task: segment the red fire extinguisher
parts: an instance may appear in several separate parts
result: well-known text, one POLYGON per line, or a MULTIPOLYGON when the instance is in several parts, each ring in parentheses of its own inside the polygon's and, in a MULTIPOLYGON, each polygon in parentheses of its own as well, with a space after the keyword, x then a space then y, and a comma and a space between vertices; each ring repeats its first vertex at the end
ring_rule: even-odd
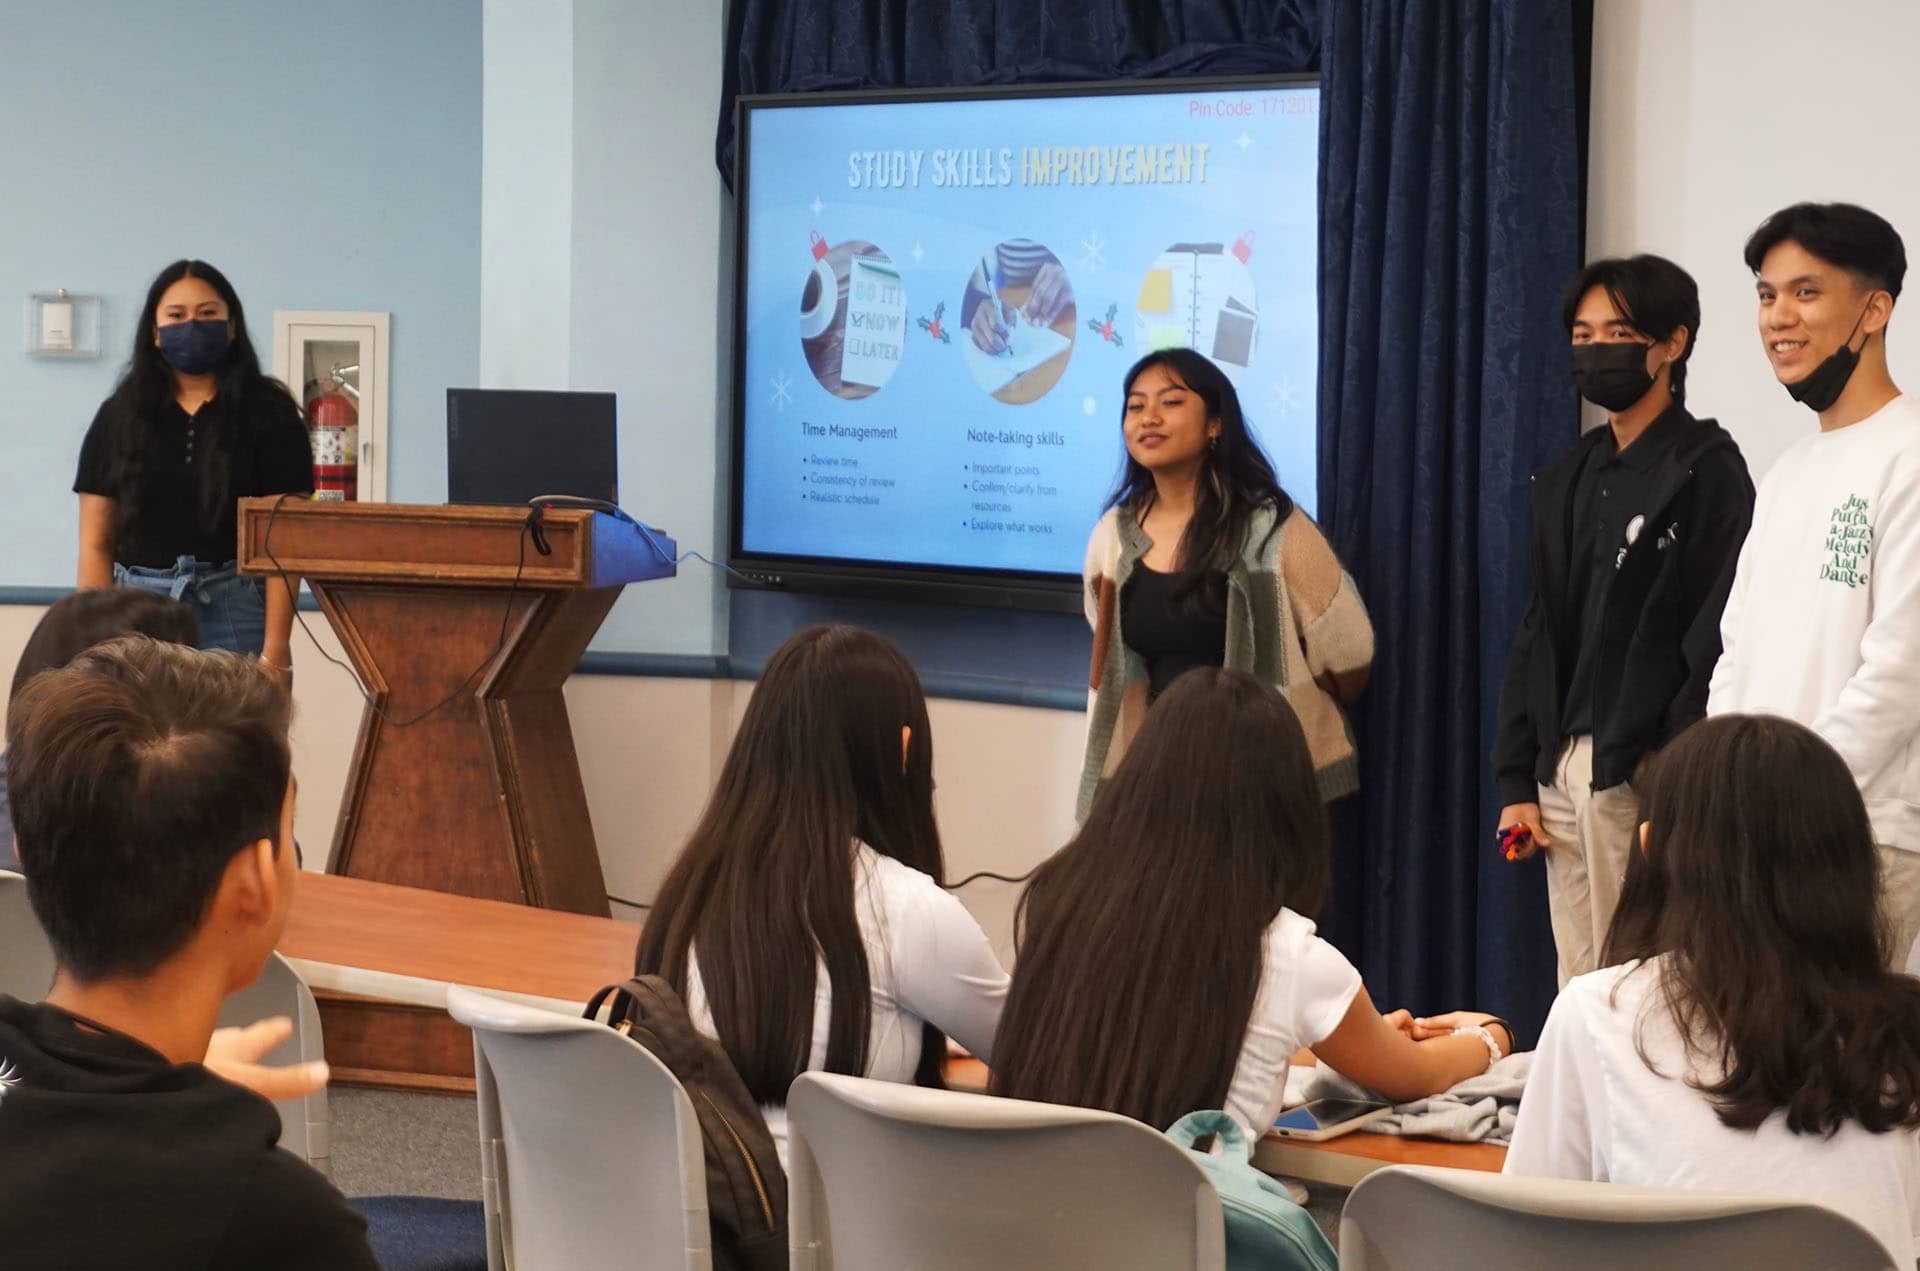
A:
POLYGON ((307 409, 314 463, 315 500, 355 501, 357 497, 357 408, 343 392, 329 391, 312 399, 307 409))

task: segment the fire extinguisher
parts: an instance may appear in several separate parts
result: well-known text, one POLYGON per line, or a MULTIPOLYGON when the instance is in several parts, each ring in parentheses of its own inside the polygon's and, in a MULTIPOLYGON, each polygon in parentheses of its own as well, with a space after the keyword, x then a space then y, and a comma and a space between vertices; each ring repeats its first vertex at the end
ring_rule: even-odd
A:
POLYGON ((355 501, 357 497, 357 408, 345 394, 337 390, 326 392, 312 399, 307 409, 313 456, 315 485, 314 500, 355 501))

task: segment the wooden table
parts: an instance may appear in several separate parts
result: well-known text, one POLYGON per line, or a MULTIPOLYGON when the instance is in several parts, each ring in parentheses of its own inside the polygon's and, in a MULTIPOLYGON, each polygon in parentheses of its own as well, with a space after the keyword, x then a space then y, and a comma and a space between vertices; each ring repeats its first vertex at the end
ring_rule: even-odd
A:
POLYGON ((300 874, 279 952, 298 963, 320 1006, 328 1061, 340 1083, 454 1091, 473 1090, 472 1036, 444 1012, 444 987, 450 983, 539 998, 555 1005, 585 1002, 599 987, 630 977, 639 928, 628 922, 305 871, 300 874))

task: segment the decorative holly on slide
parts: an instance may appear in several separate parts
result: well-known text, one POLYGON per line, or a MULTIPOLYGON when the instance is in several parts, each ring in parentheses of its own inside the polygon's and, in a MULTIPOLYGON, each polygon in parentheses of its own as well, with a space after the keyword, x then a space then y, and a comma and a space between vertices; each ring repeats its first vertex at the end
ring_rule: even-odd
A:
POLYGON ((950 333, 943 327, 944 300, 937 304, 931 318, 922 317, 917 320, 918 326, 929 333, 930 337, 944 343, 950 343, 950 333))
POLYGON ((1097 333, 1102 339, 1118 348, 1123 346, 1121 337, 1114 325, 1118 308, 1117 304, 1111 304, 1104 319, 1089 319, 1088 328, 1097 333))

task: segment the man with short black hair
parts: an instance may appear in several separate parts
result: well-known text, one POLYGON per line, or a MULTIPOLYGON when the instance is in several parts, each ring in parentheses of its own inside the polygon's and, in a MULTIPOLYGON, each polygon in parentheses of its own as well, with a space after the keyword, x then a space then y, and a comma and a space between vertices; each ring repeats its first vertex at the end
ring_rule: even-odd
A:
POLYGON ((1575 389, 1608 414, 1607 424, 1580 437, 1566 457, 1534 478, 1533 595, 1513 644, 1500 703, 1493 763, 1503 805, 1497 825, 1511 861, 1544 849, 1560 984, 1595 969, 1619 895, 1640 812, 1629 780, 1643 757, 1704 714, 1708 682, 1720 651, 1719 618, 1753 508, 1753 487, 1738 446, 1714 420, 1694 418, 1686 407, 1685 380, 1701 317, 1696 283, 1680 266, 1656 255, 1592 261, 1570 283, 1563 304, 1575 389))
POLYGON ((133 638, 108 642, 26 682, 8 706, 8 757, 15 831, 30 898, 60 967, 45 1003, 31 1005, 0 996, 0 1261, 23 1268, 374 1268, 362 1221, 318 1173, 276 1146, 281 1122, 273 1105, 202 1067, 223 999, 256 978, 284 927, 295 879, 288 695, 255 660, 133 638))
POLYGON ((1885 336, 1907 271, 1904 243, 1886 219, 1856 205, 1801 203, 1772 214, 1750 237, 1743 253, 1757 284, 1759 335, 1777 379, 1793 398, 1817 413, 1819 430, 1790 447, 1765 476, 1723 625, 1725 652, 1712 682, 1708 713, 1771 713, 1793 719, 1815 730, 1843 756, 1861 787, 1880 847, 1891 965, 1901 966, 1920 931, 1920 703, 1920 403, 1902 393, 1889 374, 1885 336))

